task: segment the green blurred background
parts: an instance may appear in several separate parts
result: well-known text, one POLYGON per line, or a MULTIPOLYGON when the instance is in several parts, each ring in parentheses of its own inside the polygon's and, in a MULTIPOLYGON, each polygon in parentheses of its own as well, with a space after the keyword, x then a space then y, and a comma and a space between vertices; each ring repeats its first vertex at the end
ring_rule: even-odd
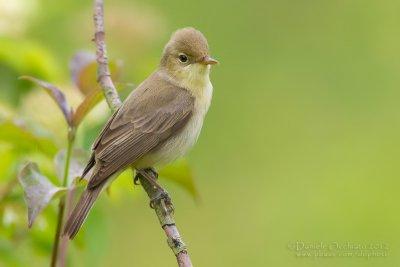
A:
MULTIPOLYGON (((212 53, 221 63, 212 70, 214 96, 199 142, 187 158, 193 170, 201 200, 197 202, 181 187, 172 182, 161 181, 172 194, 176 209, 176 220, 196 266, 400 266, 400 218, 399 213, 400 159, 400 30, 400 1, 344 0, 204 1, 118 0, 105 3, 108 56, 124 61, 124 81, 138 83, 151 73, 158 63, 163 46, 176 28, 193 26, 201 30, 208 39, 212 53), (291 245, 295 242, 383 243, 388 246, 388 255, 384 257, 297 257, 291 245)), ((54 139, 59 148, 65 147, 65 126, 61 114, 47 95, 16 78, 24 74, 33 75, 59 85, 65 92, 70 102, 77 103, 81 97, 74 89, 69 79, 68 62, 75 51, 83 49, 93 51, 92 1, 42 0, 0 0, 0 116, 16 119, 24 118, 39 132, 54 139)), ((85 225, 84 233, 69 250, 69 266, 176 266, 175 259, 166 245, 165 238, 142 190, 133 187, 129 175, 121 177, 110 197, 103 195, 85 225)), ((48 266, 55 221, 43 219, 55 217, 55 204, 40 215, 32 230, 26 230, 26 216, 21 193, 17 187, 9 205, 1 207, 0 266, 48 266)), ((45 172, 51 172, 52 161, 36 151, 23 154, 14 148, 13 140, 0 140, 0 186, 4 186, 15 174, 23 160, 34 158, 45 172)), ((79 133, 77 146, 87 149, 109 114, 104 102, 92 112, 79 133)))

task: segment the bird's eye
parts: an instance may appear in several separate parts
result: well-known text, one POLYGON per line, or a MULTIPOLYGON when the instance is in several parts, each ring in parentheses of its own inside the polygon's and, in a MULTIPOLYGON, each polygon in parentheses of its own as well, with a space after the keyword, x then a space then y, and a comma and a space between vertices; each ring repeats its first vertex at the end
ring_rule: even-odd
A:
POLYGON ((184 54, 179 54, 179 56, 178 57, 180 62, 185 63, 188 61, 188 57, 184 54))

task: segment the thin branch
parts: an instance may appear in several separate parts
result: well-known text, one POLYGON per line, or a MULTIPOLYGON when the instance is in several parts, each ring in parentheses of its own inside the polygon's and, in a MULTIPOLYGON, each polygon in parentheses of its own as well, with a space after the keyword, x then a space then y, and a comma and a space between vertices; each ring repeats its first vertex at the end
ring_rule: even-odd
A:
MULTIPOLYGON (((165 193, 162 189, 153 185, 150 181, 140 174, 138 172, 137 176, 140 181, 140 183, 148 195, 150 199, 158 199, 154 204, 154 208, 159 220, 160 224, 164 231, 167 237, 167 241, 169 246, 174 253, 177 259, 178 266, 183 267, 193 267, 186 247, 180 235, 174 220, 173 215, 172 203, 166 203, 165 198, 160 198, 161 195, 165 193)), ((152 172, 147 172, 147 175, 152 175, 153 179, 157 179, 152 172)))
MULTIPOLYGON (((56 267, 58 262, 60 267, 65 266, 66 255, 67 245, 68 240, 63 239, 62 243, 64 245, 60 248, 61 230, 63 225, 65 209, 66 209, 66 201, 69 202, 68 197, 73 197, 68 193, 67 195, 60 198, 59 204, 59 208, 58 212, 56 233, 55 234, 51 262, 51 267, 56 267), (59 251, 62 247, 63 251, 59 251)), ((68 178, 70 166, 70 162, 72 154, 72 150, 74 142, 75 136, 75 128, 69 128, 68 137, 68 144, 66 153, 65 157, 65 161, 63 181, 63 187, 67 187, 68 183, 68 178)))
POLYGON ((119 97, 116 89, 111 78, 110 70, 109 70, 107 54, 105 39, 104 20, 104 15, 103 0, 95 0, 94 15, 94 22, 95 30, 94 41, 96 45, 96 58, 98 65, 98 81, 102 88, 107 102, 112 111, 117 110, 121 105, 121 101, 119 97))
MULTIPOLYGON (((59 253, 58 257, 59 267, 63 267, 66 266, 68 250, 69 238, 66 236, 61 236, 61 239, 59 245, 59 253)), ((71 214, 72 212, 74 196, 76 192, 76 186, 71 186, 68 191, 66 197, 65 205, 64 210, 65 208, 65 213, 64 218, 68 218, 71 214)))
POLYGON ((51 263, 50 266, 52 267, 56 267, 59 259, 58 257, 59 251, 59 246, 61 231, 63 222, 65 206, 65 197, 62 197, 59 202, 56 231, 54 238, 52 253, 51 263))
MULTIPOLYGON (((98 81, 102 88, 109 107, 114 111, 118 109, 122 104, 111 78, 108 63, 105 40, 104 19, 104 15, 103 0, 95 0, 94 13, 95 36, 94 41, 96 45, 96 54, 98 66, 98 81)), ((153 205, 161 225, 167 237, 168 244, 176 256, 179 267, 193 267, 186 247, 181 238, 172 215, 172 211, 166 205, 165 200, 162 199, 153 205)), ((147 193, 150 199, 156 199, 162 193, 161 189, 155 188, 151 185, 149 181, 141 176, 139 176, 140 181, 144 189, 147 193)))

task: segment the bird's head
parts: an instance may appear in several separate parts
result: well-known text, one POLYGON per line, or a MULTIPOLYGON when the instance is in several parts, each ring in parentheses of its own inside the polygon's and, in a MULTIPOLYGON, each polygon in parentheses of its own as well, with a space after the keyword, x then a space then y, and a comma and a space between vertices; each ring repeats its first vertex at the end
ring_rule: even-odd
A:
POLYGON ((165 47, 160 64, 160 67, 167 71, 167 73, 171 75, 179 82, 187 83, 194 82, 199 79, 208 78, 211 65, 219 63, 209 55, 209 49, 207 40, 201 32, 191 27, 180 29, 173 33, 170 40, 165 47))

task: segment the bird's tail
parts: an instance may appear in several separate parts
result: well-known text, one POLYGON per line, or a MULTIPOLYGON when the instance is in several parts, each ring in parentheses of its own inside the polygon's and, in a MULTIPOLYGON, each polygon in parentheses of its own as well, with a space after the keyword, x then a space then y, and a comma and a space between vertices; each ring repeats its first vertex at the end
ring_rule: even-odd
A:
POLYGON ((98 196, 101 191, 104 184, 100 184, 94 188, 86 188, 77 204, 72 212, 69 217, 66 223, 63 231, 63 235, 68 235, 69 239, 73 239, 81 227, 85 220, 90 210, 98 196))

